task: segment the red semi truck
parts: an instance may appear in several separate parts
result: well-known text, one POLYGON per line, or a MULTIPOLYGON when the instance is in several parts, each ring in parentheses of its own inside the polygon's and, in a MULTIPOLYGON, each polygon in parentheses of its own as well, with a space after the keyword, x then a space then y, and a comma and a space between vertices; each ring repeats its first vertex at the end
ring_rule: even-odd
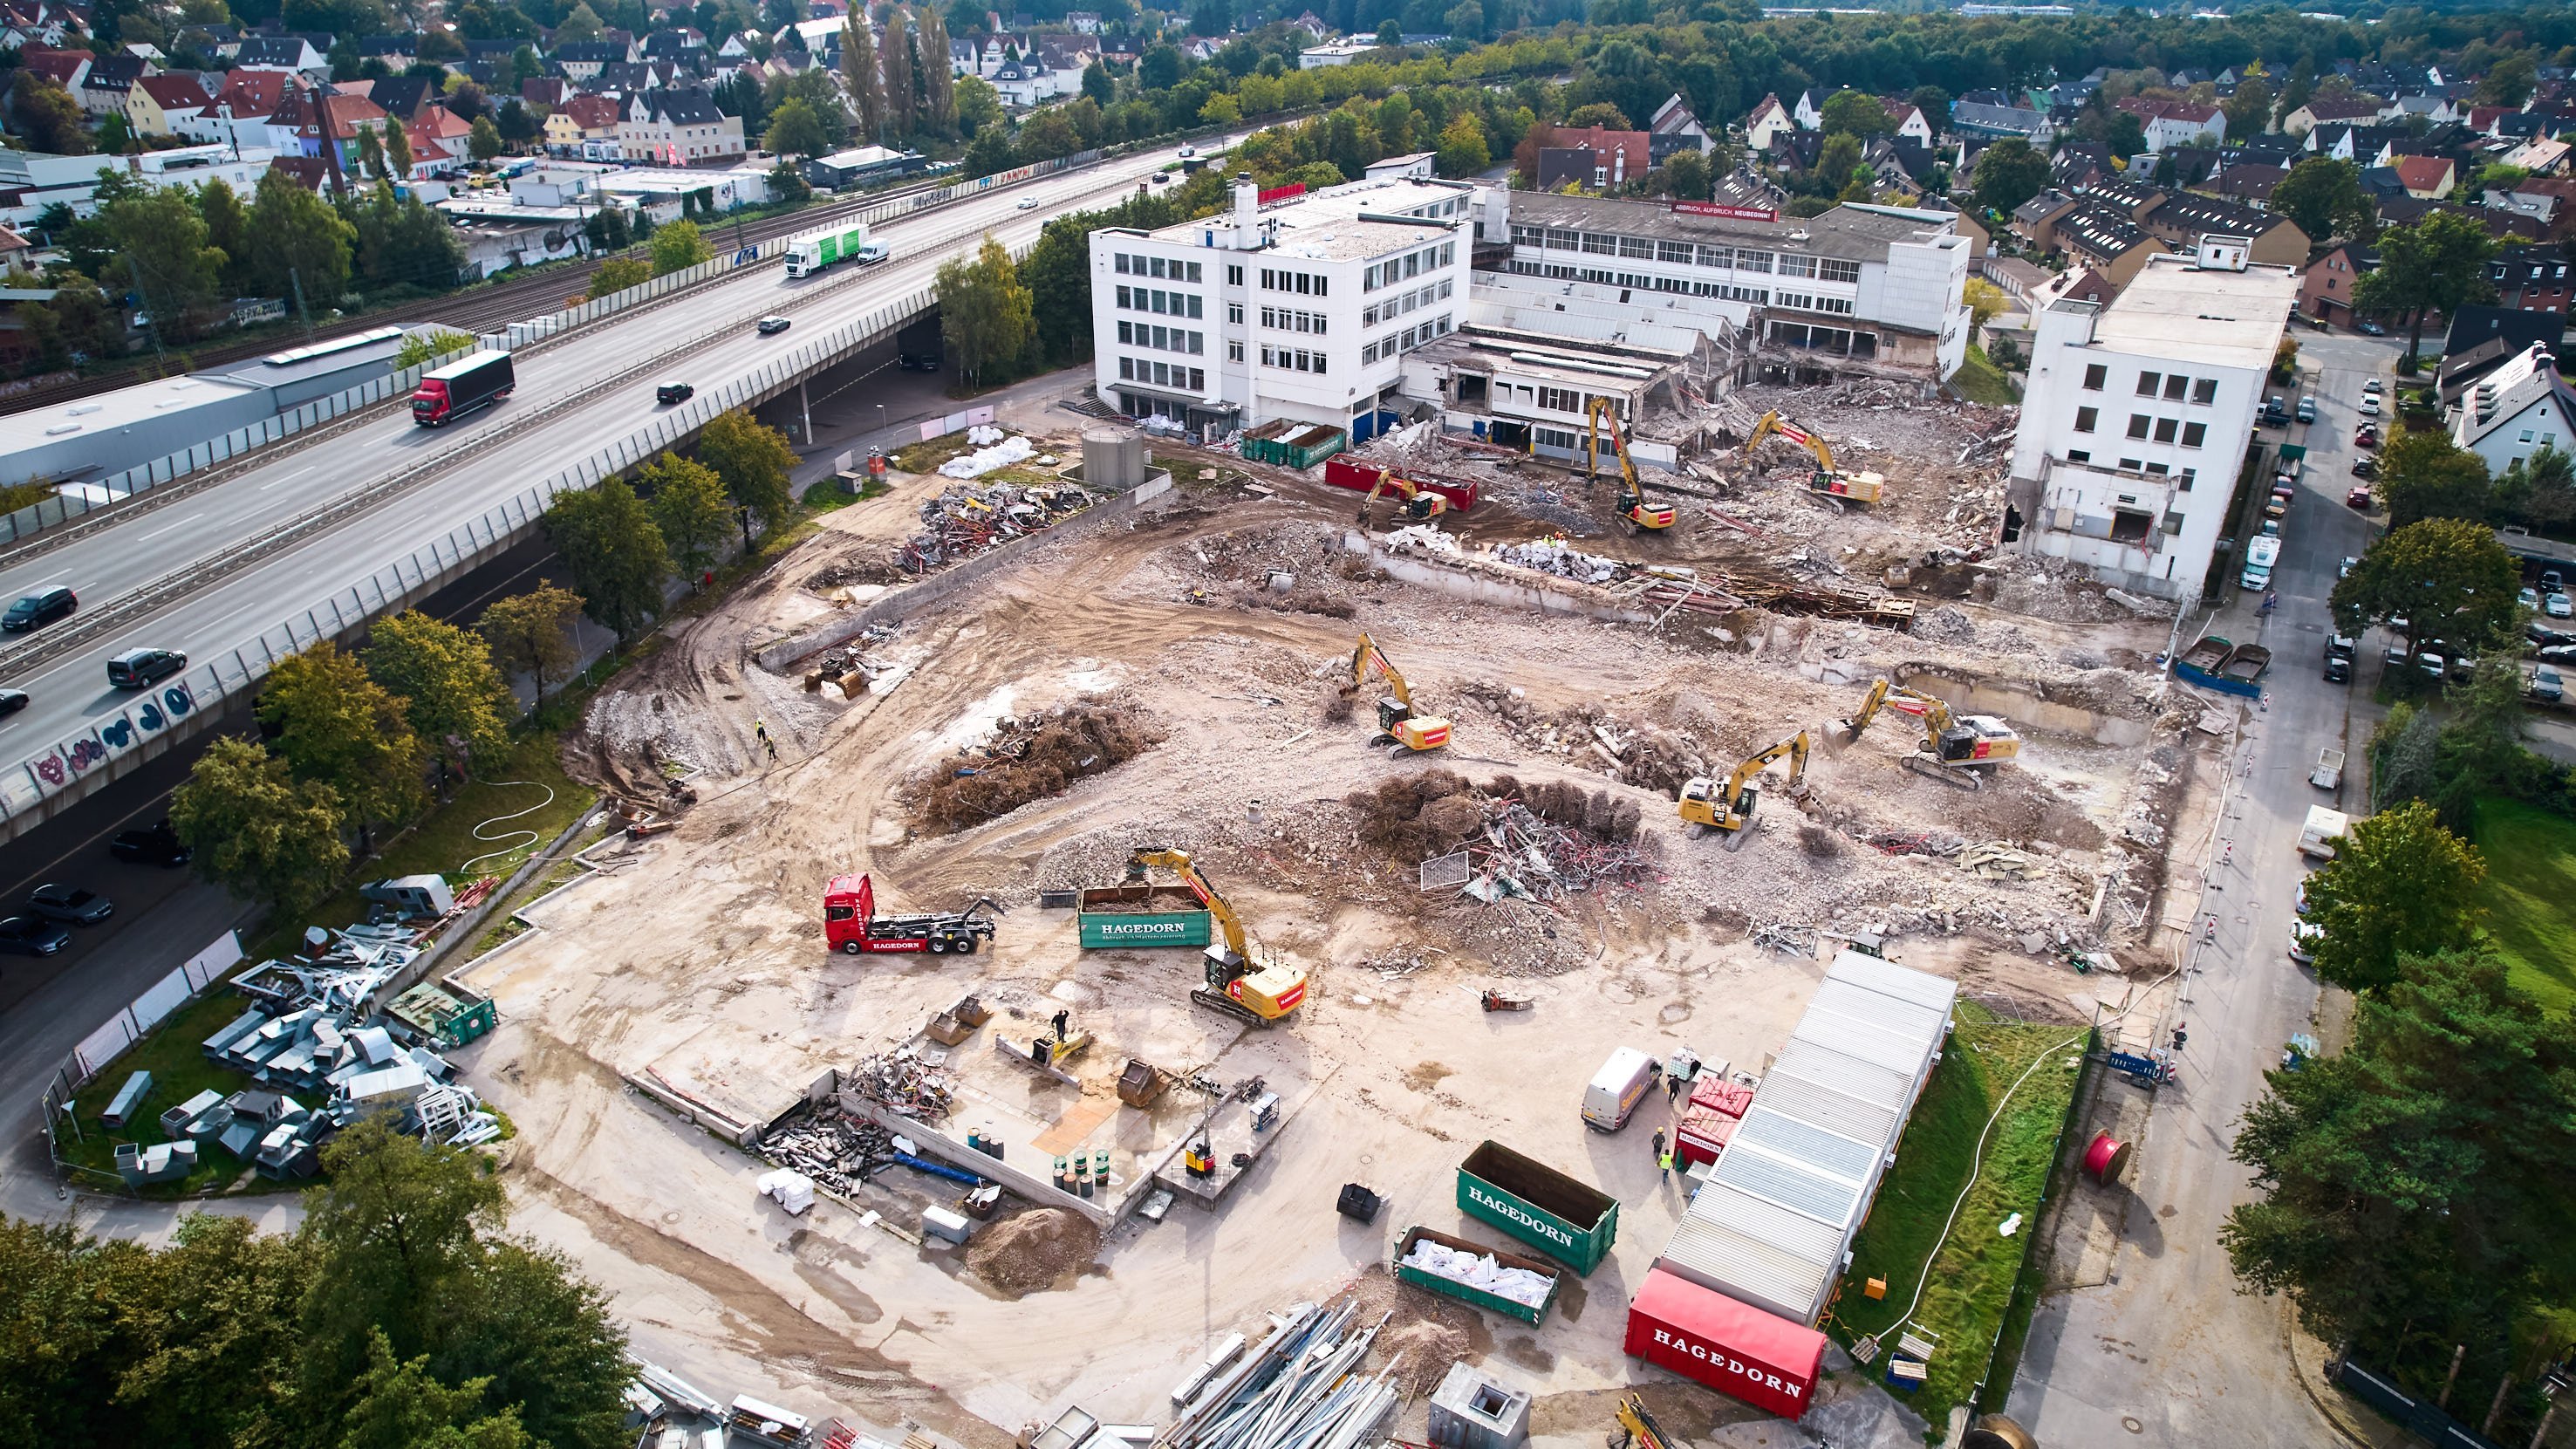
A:
POLYGON ((1003 908, 987 897, 958 912, 887 916, 875 915, 871 877, 864 874, 835 876, 827 884, 824 905, 826 945, 849 954, 918 952, 974 954, 980 940, 992 940, 997 926, 993 916, 1003 908))
POLYGON ((515 379, 511 353, 483 349, 423 375, 410 401, 417 425, 440 426, 509 395, 514 387, 515 379))

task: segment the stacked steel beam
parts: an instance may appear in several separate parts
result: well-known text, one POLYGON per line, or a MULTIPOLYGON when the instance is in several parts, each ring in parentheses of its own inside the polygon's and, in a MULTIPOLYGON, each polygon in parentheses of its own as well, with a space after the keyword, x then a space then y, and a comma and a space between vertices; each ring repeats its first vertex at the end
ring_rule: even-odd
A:
POLYGON ((1364 1326, 1357 1324, 1357 1302, 1347 1299, 1330 1311, 1303 1302, 1292 1307, 1260 1347, 1197 1391, 1175 1424, 1157 1439, 1157 1449, 1354 1449, 1373 1438, 1398 1404, 1399 1393, 1393 1378, 1402 1356, 1370 1375, 1365 1366, 1371 1343, 1391 1314, 1364 1326))

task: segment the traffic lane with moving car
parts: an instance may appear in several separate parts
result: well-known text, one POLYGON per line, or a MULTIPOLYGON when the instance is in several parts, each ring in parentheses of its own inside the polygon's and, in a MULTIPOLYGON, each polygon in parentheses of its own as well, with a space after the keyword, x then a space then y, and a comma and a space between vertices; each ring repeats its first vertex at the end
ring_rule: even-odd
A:
MULTIPOLYGON (((668 377, 645 373, 477 455, 461 467, 300 542, 8 683, 33 696, 28 710, 0 723, 0 769, 95 726, 139 697, 102 693, 105 658, 139 645, 180 650, 198 667, 229 663, 231 650, 317 605, 328 620, 327 600, 554 473, 650 424, 655 391, 668 377)), ((857 318, 892 294, 931 281, 941 256, 928 255, 869 269, 887 284, 782 305, 815 325, 805 332, 761 338, 746 318, 688 359, 697 386, 713 387, 791 353, 823 330, 857 318)), ((1044 217, 994 221, 988 229, 1007 246, 1034 239, 1044 217)), ((244 497, 238 481, 209 491, 215 499, 244 497)), ((463 436, 455 430, 416 429, 405 420, 400 426, 425 436, 463 436)), ((90 542, 114 542, 129 531, 112 528, 90 542)), ((136 574, 155 578, 175 564, 166 561, 136 574)), ((84 589, 85 603, 95 608, 107 593, 84 589)), ((762 310, 783 306, 772 298, 762 310)))
MULTIPOLYGON (((801 296, 850 276, 849 266, 790 282, 776 258, 642 310, 593 324, 520 359, 513 396, 440 428, 420 428, 401 408, 182 498, 121 515, 123 521, 37 555, 0 567, 0 599, 13 599, 47 585, 68 584, 93 609, 193 561, 225 556, 307 510, 581 390, 598 380, 732 322, 748 335, 758 316, 774 312, 829 326, 933 281, 938 263, 966 238, 926 255, 905 250, 980 222, 1012 237, 1034 234, 1037 222, 1016 210, 1017 189, 999 189, 992 195, 891 223, 884 234, 898 255, 865 271, 874 279, 806 303, 801 296)), ((1145 157, 1099 170, 1025 184, 1052 210, 1129 184, 1150 167, 1145 157)), ((707 351, 673 361, 700 388, 727 375, 707 351)), ((493 472, 485 453, 460 464, 469 475, 493 472)), ((486 492, 471 475, 462 481, 476 497, 486 492)), ((532 475, 540 478, 571 462, 570 456, 532 475)), ((459 505, 460 518, 490 504, 459 505)), ((538 431, 557 436, 562 419, 538 431)))

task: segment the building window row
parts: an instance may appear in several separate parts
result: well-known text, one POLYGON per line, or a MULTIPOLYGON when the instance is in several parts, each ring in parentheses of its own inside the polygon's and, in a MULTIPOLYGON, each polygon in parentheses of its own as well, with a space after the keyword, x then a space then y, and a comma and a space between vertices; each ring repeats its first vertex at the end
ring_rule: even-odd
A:
POLYGON ((1429 320, 1365 346, 1362 351, 1363 364, 1393 357, 1451 331, 1452 318, 1445 316, 1429 320))
POLYGON ((1260 271, 1260 286, 1265 290, 1320 296, 1328 295, 1328 278, 1323 275, 1263 267, 1260 271))
POLYGON ((1158 289, 1120 285, 1116 287, 1116 304, 1119 308, 1198 319, 1202 317, 1203 300, 1199 295, 1170 292, 1158 289))
POLYGON ((1122 274, 1196 283, 1202 281, 1202 263, 1140 254, 1116 253, 1114 257, 1115 271, 1122 274))
MULTIPOLYGON (((2146 414, 2131 414, 2126 437, 2136 440, 2152 438, 2155 442, 2169 444, 2179 441, 2182 446, 2195 449, 2204 446, 2207 424, 2200 422, 2186 422, 2173 418, 2152 418, 2146 414)), ((2079 412, 2078 431, 2090 431, 2083 417, 2093 409, 2084 409, 2079 412)))
POLYGON ((1328 371, 1328 354, 1266 345, 1261 350, 1261 363, 1266 367, 1312 373, 1324 373, 1328 371))
POLYGON ((1456 244, 1452 241, 1428 247, 1369 266, 1363 272, 1363 290, 1368 291, 1398 284, 1429 270, 1434 270, 1454 264, 1456 244))
POLYGON ((1327 320, 1324 314, 1288 308, 1262 307, 1260 311, 1260 326, 1269 329, 1321 335, 1327 332, 1327 320))
POLYGON ((2188 396, 2191 402, 2198 405, 2207 405, 2215 401, 2217 380, 2206 378, 2195 380, 2184 374, 2161 374, 2154 372, 2140 372, 2135 395, 2141 397, 2161 397, 2167 401, 2182 402, 2188 396))
POLYGON ((1205 392, 1204 369, 1175 364, 1122 357, 1119 362, 1121 380, 1200 392, 1205 392))
POLYGON ((1146 347, 1157 350, 1200 355, 1204 355, 1204 334, 1199 331, 1120 321, 1118 325, 1118 339, 1121 344, 1146 347))
POLYGON ((1760 249, 1638 238, 1532 227, 1514 227, 1514 244, 1557 250, 1658 261, 1676 265, 1697 265, 1705 268, 1788 275, 1841 284, 1857 284, 1861 271, 1861 263, 1800 253, 1777 253, 1760 249))
POLYGON ((1455 283, 1445 279, 1435 285, 1423 287, 1363 310, 1363 327, 1371 327, 1450 297, 1455 283))

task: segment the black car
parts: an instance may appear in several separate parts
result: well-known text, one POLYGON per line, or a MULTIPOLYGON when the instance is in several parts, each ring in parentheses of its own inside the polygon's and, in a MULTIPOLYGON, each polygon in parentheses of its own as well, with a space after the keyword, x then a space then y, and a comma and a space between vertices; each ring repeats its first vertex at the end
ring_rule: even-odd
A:
POLYGON ((0 718, 4 718, 26 708, 32 698, 25 692, 20 690, 0 688, 0 718))
POLYGON ((121 831, 109 843, 110 854, 118 860, 171 867, 187 865, 192 858, 192 851, 179 838, 166 819, 149 828, 121 831))
POLYGON ((188 662, 185 653, 161 649, 144 648, 131 650, 110 659, 106 666, 111 687, 130 690, 147 688, 160 680, 184 672, 188 662))
POLYGON ((63 586, 53 586, 38 590, 15 601, 0 616, 0 632, 13 633, 28 632, 69 617, 76 611, 78 602, 74 589, 63 586))
POLYGON ((86 889, 59 883, 50 883, 38 887, 29 897, 27 907, 29 911, 48 920, 75 925, 93 925, 102 923, 113 914, 112 903, 106 898, 86 889))
POLYGON ((2351 677, 2351 660, 2336 656, 2328 656, 2323 663, 2323 677, 2326 682, 2340 684, 2349 682, 2351 677))
POLYGON ((783 316, 772 315, 759 319, 756 329, 759 335, 766 336, 782 333, 790 327, 791 320, 783 316))
POLYGON ((55 955, 71 944, 71 934, 62 926, 31 916, 0 918, 0 952, 43 957, 55 955))
POLYGON ((657 387, 656 395, 657 405, 674 405, 688 401, 695 394, 693 385, 682 382, 673 382, 663 384, 657 387))

